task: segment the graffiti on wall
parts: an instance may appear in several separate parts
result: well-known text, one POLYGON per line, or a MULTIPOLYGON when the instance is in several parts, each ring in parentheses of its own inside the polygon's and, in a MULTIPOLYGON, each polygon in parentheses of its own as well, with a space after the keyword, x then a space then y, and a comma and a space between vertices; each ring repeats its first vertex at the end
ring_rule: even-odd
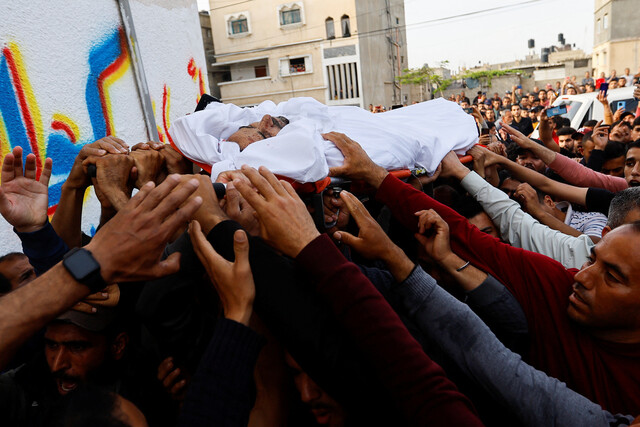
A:
MULTIPOLYGON (((170 107, 170 89, 165 82, 163 86, 161 126, 158 123, 157 128, 160 141, 164 143, 173 143, 169 130, 170 126, 170 119, 169 115, 170 107)), ((187 72, 192 79, 198 86, 198 93, 194 107, 206 91, 205 84, 203 78, 203 73, 201 68, 197 66, 194 58, 191 57, 187 65, 187 72)), ((152 101, 154 116, 156 115, 155 101, 152 101)))
POLYGON ((23 60, 17 43, 9 42, 2 49, 0 60, 0 151, 3 156, 17 146, 23 147, 25 154, 32 153, 36 156, 38 174, 40 173, 44 159, 48 156, 54 158, 54 164, 49 192, 50 214, 54 211, 59 200, 61 187, 73 164, 74 159, 83 145, 105 136, 114 134, 113 114, 110 96, 110 91, 112 87, 130 67, 130 63, 124 31, 120 28, 115 28, 103 38, 93 43, 87 59, 88 72, 84 99, 91 124, 92 134, 81 135, 80 128, 72 118, 62 112, 55 113, 45 122, 40 112, 36 95, 31 86, 26 65, 23 60))
MULTIPOLYGON (((54 212, 60 197, 61 187, 71 169, 75 158, 83 145, 109 135, 116 135, 111 97, 111 92, 131 66, 125 33, 122 28, 115 28, 100 39, 93 42, 87 57, 87 72, 84 102, 91 126, 85 128, 84 134, 74 118, 62 111, 57 111, 50 117, 42 117, 37 98, 29 79, 28 68, 23 59, 17 42, 8 42, 2 48, 0 59, 0 152, 3 157, 16 146, 22 147, 25 154, 32 153, 36 155, 38 175, 47 156, 54 159, 49 191, 50 215, 54 212)), ((162 93, 162 115, 157 125, 160 142, 172 142, 169 134, 171 93, 170 88, 165 82, 162 93)), ((202 70, 191 57, 187 65, 187 73, 198 86, 198 100, 205 90, 202 70)))

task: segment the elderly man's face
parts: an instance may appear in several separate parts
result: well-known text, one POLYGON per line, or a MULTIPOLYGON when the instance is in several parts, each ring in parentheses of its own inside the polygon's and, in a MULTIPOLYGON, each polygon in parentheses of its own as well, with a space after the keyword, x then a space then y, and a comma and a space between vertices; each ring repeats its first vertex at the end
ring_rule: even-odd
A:
POLYGON ((241 151, 251 144, 257 141, 276 136, 279 132, 289 121, 283 117, 273 117, 267 114, 258 122, 251 123, 250 125, 241 127, 227 139, 230 141, 235 142, 240 146, 241 151))

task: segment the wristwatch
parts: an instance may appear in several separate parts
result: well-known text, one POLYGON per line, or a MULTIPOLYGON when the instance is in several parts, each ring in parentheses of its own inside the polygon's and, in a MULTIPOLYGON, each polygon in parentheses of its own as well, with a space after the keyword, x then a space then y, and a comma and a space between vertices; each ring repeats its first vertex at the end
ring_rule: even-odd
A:
POLYGON ((102 277, 100 271, 100 266, 91 253, 91 252, 85 249, 76 247, 72 249, 63 256, 63 265, 76 281, 88 287, 91 291, 91 293, 95 293, 107 287, 107 284, 102 277))

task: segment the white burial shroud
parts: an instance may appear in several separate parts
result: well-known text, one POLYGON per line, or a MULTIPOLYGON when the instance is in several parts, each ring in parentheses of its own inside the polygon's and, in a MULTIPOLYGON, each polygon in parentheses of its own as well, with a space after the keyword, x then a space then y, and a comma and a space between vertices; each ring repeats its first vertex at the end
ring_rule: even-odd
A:
POLYGON ((457 104, 441 98, 382 113, 373 114, 358 107, 342 106, 327 106, 311 98, 300 97, 276 104, 268 100, 255 107, 242 108, 232 104, 212 103, 204 110, 180 118, 173 123, 170 130, 174 143, 184 156, 195 162, 212 166, 211 175, 213 182, 222 171, 238 169, 244 164, 254 167, 265 166, 274 173, 302 182, 315 182, 327 177, 329 167, 342 165, 344 158, 332 142, 323 139, 321 134, 334 131, 343 133, 360 144, 375 163, 389 170, 409 169, 417 166, 425 168, 432 175, 444 156, 452 150, 461 155, 478 141, 478 131, 474 118, 466 113, 457 104), (274 137, 255 142, 241 152, 237 144, 226 139, 241 127, 259 121, 266 114, 285 117, 291 121, 274 137))

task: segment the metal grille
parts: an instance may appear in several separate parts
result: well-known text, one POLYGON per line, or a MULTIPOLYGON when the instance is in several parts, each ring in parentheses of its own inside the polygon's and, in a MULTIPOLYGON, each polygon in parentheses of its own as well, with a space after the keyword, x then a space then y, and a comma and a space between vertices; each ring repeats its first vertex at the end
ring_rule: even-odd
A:
POLYGON ((330 100, 340 100, 356 98, 360 98, 359 89, 360 91, 357 73, 357 65, 355 62, 347 63, 326 66, 328 75, 329 89, 330 100))

